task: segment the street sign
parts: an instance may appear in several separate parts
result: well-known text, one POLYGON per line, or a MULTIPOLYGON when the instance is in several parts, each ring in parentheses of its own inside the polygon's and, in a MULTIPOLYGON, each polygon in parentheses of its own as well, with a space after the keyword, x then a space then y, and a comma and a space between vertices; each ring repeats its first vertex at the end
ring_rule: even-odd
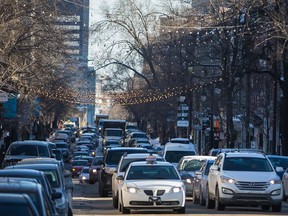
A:
POLYGON ((0 92, 0 102, 7 102, 8 100, 8 94, 4 92, 0 92))
POLYGON ((177 123, 177 127, 188 127, 189 125, 189 121, 187 120, 178 120, 177 123))

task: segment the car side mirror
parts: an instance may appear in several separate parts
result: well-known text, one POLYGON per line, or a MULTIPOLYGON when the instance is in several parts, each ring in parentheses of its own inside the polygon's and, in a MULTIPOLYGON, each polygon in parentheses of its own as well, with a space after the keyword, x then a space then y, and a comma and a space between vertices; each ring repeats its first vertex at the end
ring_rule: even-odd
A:
POLYGON ((213 171, 219 171, 221 169, 216 165, 212 165, 210 169, 213 171))
POLYGON ((202 179, 202 175, 203 176, 201 171, 195 171, 195 176, 196 174, 197 178, 202 179))
POLYGON ((62 198, 62 193, 60 192, 53 192, 51 195, 52 200, 58 199, 62 198))
POLYGON ((123 181, 124 180, 124 176, 123 175, 119 175, 119 177, 118 175, 116 179, 120 181, 123 181))
POLYGON ((275 171, 278 172, 284 172, 284 171, 283 167, 275 167, 275 171))

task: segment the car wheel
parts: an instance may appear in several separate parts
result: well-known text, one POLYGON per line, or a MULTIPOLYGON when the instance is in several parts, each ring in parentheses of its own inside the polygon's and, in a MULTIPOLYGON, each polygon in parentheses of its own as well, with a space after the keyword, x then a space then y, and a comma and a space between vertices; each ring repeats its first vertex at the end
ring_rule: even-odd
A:
POLYGON ((121 212, 122 212, 122 206, 120 202, 120 199, 118 199, 118 211, 121 212))
POLYGON ((122 209, 121 213, 122 211, 122 214, 130 214, 130 209, 126 208, 122 205, 121 211, 122 209))
POLYGON ((193 199, 193 203, 195 204, 199 204, 199 199, 196 195, 196 193, 193 188, 193 197, 192 195, 193 199))
POLYGON ((279 205, 271 205, 272 211, 273 212, 281 212, 282 206, 282 204, 277 204, 279 205))
POLYGON ((261 209, 264 211, 270 210, 270 205, 261 205, 261 209))
POLYGON ((203 193, 201 188, 200 186, 199 195, 199 202, 201 206, 205 206, 206 204, 206 202, 203 196, 203 193))
POLYGON ((117 209, 118 207, 118 195, 116 194, 117 195, 112 197, 112 201, 113 207, 117 209))
POLYGON ((183 207, 182 207, 179 209, 175 209, 175 211, 179 214, 185 214, 186 210, 185 206, 183 207))
POLYGON ((211 209, 215 207, 215 201, 211 199, 210 198, 209 193, 209 189, 207 184, 206 195, 206 208, 211 209))
POLYGON ((73 216, 73 213, 71 208, 70 207, 69 205, 68 210, 68 216, 73 216))
POLYGON ((215 197, 215 208, 217 211, 221 211, 225 210, 225 205, 222 204, 220 200, 219 190, 217 186, 216 188, 216 190, 215 194, 216 192, 215 197))

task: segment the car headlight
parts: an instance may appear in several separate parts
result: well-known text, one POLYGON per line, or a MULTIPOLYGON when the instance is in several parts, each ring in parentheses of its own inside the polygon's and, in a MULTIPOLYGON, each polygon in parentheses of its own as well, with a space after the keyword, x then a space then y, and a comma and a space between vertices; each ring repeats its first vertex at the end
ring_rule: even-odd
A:
POLYGON ((126 191, 130 193, 137 193, 139 190, 139 188, 135 187, 127 187, 127 186, 123 189, 126 191))
POLYGON ((221 176, 220 177, 222 183, 228 183, 233 184, 237 181, 234 179, 223 175, 221 176))
POLYGON ((280 178, 275 178, 277 179, 273 179, 269 181, 269 184, 272 185, 278 184, 282 184, 282 182, 280 178))
POLYGON ((178 193, 182 191, 183 190, 182 187, 172 187, 170 190, 171 193, 178 193))
POLYGON ((93 169, 92 171, 93 173, 97 173, 97 169, 93 169))
POLYGON ((86 180, 86 176, 82 176, 81 178, 82 180, 86 180))
POLYGON ((72 168, 72 171, 75 172, 77 170, 74 168, 72 168))
POLYGON ((183 180, 187 183, 190 184, 193 182, 192 179, 188 178, 183 180))

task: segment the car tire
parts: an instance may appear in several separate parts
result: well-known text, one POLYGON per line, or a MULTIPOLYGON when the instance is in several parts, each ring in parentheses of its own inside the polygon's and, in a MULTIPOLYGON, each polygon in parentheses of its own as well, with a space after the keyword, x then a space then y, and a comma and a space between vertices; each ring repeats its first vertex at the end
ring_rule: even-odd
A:
POLYGON ((122 206, 120 202, 120 199, 118 199, 118 211, 121 212, 122 212, 122 206))
POLYGON ((176 214, 185 214, 186 210, 185 206, 183 207, 181 207, 180 209, 176 209, 174 210, 178 213, 176 214))
POLYGON ((273 212, 281 212, 282 208, 282 204, 277 204, 279 205, 271 205, 272 211, 273 212))
POLYGON ((211 199, 210 198, 209 193, 209 189, 207 184, 206 195, 206 208, 209 209, 213 209, 215 206, 215 201, 211 199))
POLYGON ((98 186, 99 184, 98 188, 100 198, 101 197, 107 197, 108 195, 108 191, 104 190, 102 187, 102 185, 100 181, 99 182, 98 186))
POLYGON ((193 204, 199 204, 199 198, 197 197, 195 192, 193 188, 193 196, 192 194, 193 200, 193 204))
POLYGON ((221 211, 225 210, 225 205, 221 203, 220 198, 219 191, 218 187, 216 187, 215 196, 215 208, 217 211, 221 211))
POLYGON ((121 210, 122 214, 130 214, 130 209, 126 208, 122 205, 121 210))
POLYGON ((270 205, 261 205, 261 210, 266 211, 270 210, 270 205))
POLYGON ((199 198, 199 202, 201 206, 205 206, 206 204, 206 200, 204 199, 202 190, 200 187, 199 198))
POLYGON ((73 216, 73 212, 71 208, 70 207, 69 205, 68 210, 68 216, 73 216))
POLYGON ((112 203, 113 207, 117 209, 118 207, 118 195, 114 196, 112 198, 112 203))

